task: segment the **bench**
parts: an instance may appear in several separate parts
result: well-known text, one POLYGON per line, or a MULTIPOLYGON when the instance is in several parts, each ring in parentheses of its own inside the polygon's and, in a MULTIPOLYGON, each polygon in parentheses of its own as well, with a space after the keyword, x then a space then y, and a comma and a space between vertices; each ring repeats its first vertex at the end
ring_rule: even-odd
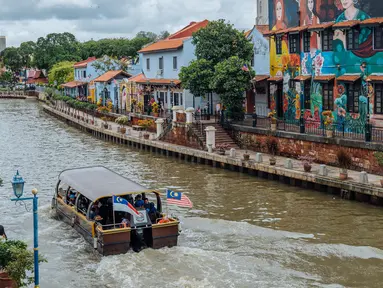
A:
POLYGON ((144 127, 137 125, 132 125, 133 130, 136 131, 143 131, 146 129, 144 127))

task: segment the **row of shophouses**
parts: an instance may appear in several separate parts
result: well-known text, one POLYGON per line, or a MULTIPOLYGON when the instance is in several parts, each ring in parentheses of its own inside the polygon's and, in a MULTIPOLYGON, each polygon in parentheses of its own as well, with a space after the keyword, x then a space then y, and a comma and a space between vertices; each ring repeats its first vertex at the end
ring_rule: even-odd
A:
MULTIPOLYGON (((254 45, 254 55, 251 65, 256 72, 252 87, 245 95, 244 108, 249 115, 255 112, 259 116, 266 116, 271 110, 275 110, 278 118, 291 121, 302 119, 320 121, 324 110, 333 111, 335 121, 351 123, 350 125, 364 125, 368 120, 379 126, 383 120, 383 19, 373 14, 356 7, 355 1, 340 1, 352 6, 331 5, 321 0, 314 1, 270 0, 268 4, 269 25, 256 25, 249 31, 245 32, 247 37, 254 45), (332 7, 322 13, 324 2, 332 7), (320 9, 321 13, 314 13, 320 9)), ((161 101, 165 110, 177 106, 206 108, 213 114, 220 97, 216 95, 193 95, 187 90, 183 89, 178 75, 182 66, 187 66, 195 57, 191 34, 209 23, 205 20, 201 22, 192 22, 184 28, 165 39, 149 45, 139 51, 139 63, 133 64, 135 73, 119 71, 108 71, 100 76, 91 64, 98 59, 91 58, 75 64, 75 81, 64 84, 66 93, 76 96, 89 96, 93 102, 111 100, 115 108, 127 111, 131 110, 133 98, 146 105, 152 97, 161 101)))

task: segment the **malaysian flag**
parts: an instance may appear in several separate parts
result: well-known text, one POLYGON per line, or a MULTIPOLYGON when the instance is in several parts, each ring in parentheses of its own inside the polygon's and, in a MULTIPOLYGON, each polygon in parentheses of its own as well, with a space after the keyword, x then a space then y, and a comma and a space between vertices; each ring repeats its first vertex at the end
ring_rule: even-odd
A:
POLYGON ((180 207, 184 207, 191 208, 193 207, 193 203, 191 201, 187 196, 180 192, 175 192, 167 189, 167 203, 170 205, 176 205, 180 207))
POLYGON ((247 65, 245 63, 242 68, 243 71, 248 72, 249 72, 249 69, 247 65))

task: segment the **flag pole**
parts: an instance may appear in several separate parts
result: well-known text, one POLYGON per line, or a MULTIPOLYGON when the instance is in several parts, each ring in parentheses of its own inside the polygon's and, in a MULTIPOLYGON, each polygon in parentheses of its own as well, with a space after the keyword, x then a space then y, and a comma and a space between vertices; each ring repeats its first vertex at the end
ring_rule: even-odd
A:
POLYGON ((112 202, 113 206, 112 204, 113 212, 113 227, 115 230, 115 217, 114 204, 115 196, 113 196, 112 198, 113 204, 112 202))

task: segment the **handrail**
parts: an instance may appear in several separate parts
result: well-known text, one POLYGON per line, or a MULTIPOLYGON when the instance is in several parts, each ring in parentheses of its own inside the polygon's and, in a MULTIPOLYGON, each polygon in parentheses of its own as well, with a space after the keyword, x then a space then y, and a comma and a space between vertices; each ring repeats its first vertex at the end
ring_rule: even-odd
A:
POLYGON ((163 132, 157 137, 157 141, 158 140, 164 139, 162 138, 171 130, 173 126, 172 122, 172 118, 171 115, 167 117, 162 125, 163 125, 163 132))

